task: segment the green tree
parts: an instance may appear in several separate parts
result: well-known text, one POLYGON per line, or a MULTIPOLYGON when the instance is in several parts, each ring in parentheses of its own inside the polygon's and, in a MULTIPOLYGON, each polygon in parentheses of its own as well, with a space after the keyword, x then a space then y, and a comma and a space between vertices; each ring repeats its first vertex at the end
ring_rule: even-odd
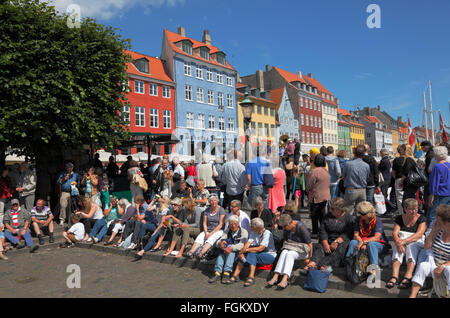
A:
POLYGON ((126 64, 130 57, 124 54, 124 50, 130 48, 130 41, 117 34, 116 29, 96 23, 95 19, 87 18, 83 19, 78 27, 72 28, 68 27, 67 16, 58 14, 53 7, 38 0, 12 0, 0 2, 0 149, 9 146, 19 149, 21 153, 35 159, 37 168, 38 182, 37 195, 47 195, 49 188, 47 165, 50 151, 77 148, 84 144, 111 148, 129 135, 120 116, 123 104, 127 102, 122 83, 126 82, 126 64))

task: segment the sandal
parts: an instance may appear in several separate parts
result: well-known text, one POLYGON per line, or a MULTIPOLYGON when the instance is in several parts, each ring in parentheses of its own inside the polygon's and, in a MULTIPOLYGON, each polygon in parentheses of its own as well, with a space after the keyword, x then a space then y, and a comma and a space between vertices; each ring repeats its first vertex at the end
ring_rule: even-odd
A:
POLYGON ((225 282, 226 285, 230 285, 236 283, 240 281, 239 277, 233 276, 225 282))
POLYGON ((396 277, 392 276, 389 281, 389 282, 386 283, 385 288, 390 289, 391 289, 397 284, 398 278, 399 277, 396 277), (393 280, 395 281, 392 281, 393 280))
POLYGON ((266 283, 266 288, 270 288, 276 285, 279 279, 278 279, 274 281, 273 279, 269 281, 266 283))
POLYGON ((158 248, 150 250, 151 253, 154 253, 162 250, 162 247, 158 247, 158 248))
POLYGON ((286 288, 289 284, 288 280, 286 283, 280 282, 277 286, 277 290, 282 290, 286 289, 286 288))
POLYGON ((193 257, 193 253, 189 252, 188 252, 184 254, 183 253, 183 257, 192 259, 193 257))
POLYGON ((248 278, 246 282, 244 283, 244 287, 249 287, 255 284, 255 279, 253 278, 248 278))
POLYGON ((399 289, 407 289, 411 288, 412 284, 412 278, 408 278, 404 277, 402 281, 398 286, 399 289))

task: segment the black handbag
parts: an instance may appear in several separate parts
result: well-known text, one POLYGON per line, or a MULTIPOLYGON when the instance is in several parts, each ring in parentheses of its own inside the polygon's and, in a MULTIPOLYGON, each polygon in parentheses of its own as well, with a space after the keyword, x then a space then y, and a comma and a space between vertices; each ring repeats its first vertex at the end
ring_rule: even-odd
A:
POLYGON ((405 184, 408 186, 422 187, 428 184, 428 179, 425 174, 423 170, 418 168, 416 165, 414 168, 410 170, 405 180, 405 184))

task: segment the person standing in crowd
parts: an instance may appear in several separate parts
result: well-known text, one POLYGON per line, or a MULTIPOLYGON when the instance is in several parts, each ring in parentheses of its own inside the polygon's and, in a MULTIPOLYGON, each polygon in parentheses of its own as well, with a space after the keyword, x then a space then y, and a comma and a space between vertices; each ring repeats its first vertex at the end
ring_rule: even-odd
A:
MULTIPOLYGON (((421 148, 423 152, 425 155, 425 166, 424 171, 428 179, 431 173, 432 169, 429 169, 432 161, 434 158, 434 154, 433 145, 428 141, 423 141, 421 144, 421 148)), ((425 213, 425 215, 428 215, 429 207, 428 208, 429 198, 429 187, 425 185, 423 193, 423 198, 425 203, 424 207, 425 213)))
POLYGON ((286 176, 284 170, 280 168, 275 168, 272 172, 274 180, 274 184, 272 188, 269 188, 269 198, 268 207, 273 213, 277 212, 279 208, 283 208, 285 206, 286 202, 284 190, 284 183, 286 176))
POLYGON ((114 156, 110 156, 109 158, 109 162, 106 169, 106 172, 110 180, 114 179, 118 175, 119 171, 119 168, 116 163, 115 160, 114 156))
POLYGON ((326 213, 325 210, 327 203, 330 199, 330 173, 325 169, 326 161, 323 155, 319 154, 314 158, 315 169, 311 171, 307 179, 306 190, 308 194, 308 199, 310 203, 312 224, 312 237, 317 238, 319 230, 319 223, 321 224, 326 213))
POLYGON ((19 180, 16 189, 19 195, 19 199, 21 206, 25 207, 26 211, 31 211, 32 207, 34 206, 36 185, 36 173, 32 170, 27 162, 25 162, 20 165, 20 171, 19 180))
POLYGON ((99 206, 101 206, 101 203, 100 196, 98 188, 99 182, 97 175, 96 176, 94 167, 90 167, 87 173, 85 173, 81 181, 81 184, 86 187, 85 196, 90 199, 99 206))
POLYGON ((344 170, 345 166, 348 161, 346 158, 346 154, 347 155, 345 150, 339 150, 337 154, 337 159, 339 163, 341 170, 341 177, 338 182, 337 189, 337 194, 338 196, 343 198, 345 193, 344 182, 342 177, 342 173, 344 170))
POLYGON ((133 160, 133 157, 131 156, 127 156, 127 161, 122 164, 120 168, 120 175, 125 176, 127 176, 128 169, 130 168, 130 164, 133 160))
POLYGON ((375 159, 371 153, 370 146, 366 144, 365 147, 366 152, 364 158, 363 156, 363 161, 367 163, 369 165, 370 169, 369 177, 368 177, 366 189, 366 200, 372 204, 373 206, 374 204, 374 196, 375 188, 378 187, 379 182, 378 175, 378 169, 377 164, 375 159))
POLYGON ((18 185, 20 173, 20 165, 16 163, 11 168, 9 174, 13 188, 15 189, 18 185))
MULTIPOLYGON (((402 206, 402 202, 407 199, 416 197, 416 193, 419 189, 419 187, 412 185, 407 182, 407 177, 409 172, 418 168, 415 160, 413 156, 413 152, 412 147, 406 144, 404 148, 400 145, 402 152, 399 152, 403 158, 403 162, 401 168, 400 166, 401 172, 401 178, 399 181, 398 186, 403 189, 403 195, 402 200, 399 205, 402 206)), ((396 179, 398 176, 396 173, 396 179)), ((402 209, 402 215, 403 213, 403 207, 402 209)), ((398 201, 398 196, 397 199, 398 201)))
MULTIPOLYGON (((60 201, 59 199, 60 207, 60 211, 59 215, 60 225, 63 226, 66 220, 66 216, 68 221, 70 217, 70 209, 68 213, 68 207, 73 206, 71 192, 72 189, 71 186, 73 182, 76 186, 80 185, 81 179, 78 173, 74 172, 74 165, 69 161, 65 166, 65 172, 61 173, 57 181, 61 188, 60 201)), ((73 209, 74 207, 70 208, 73 209)))
POLYGON ((194 182, 196 183, 198 179, 198 175, 196 166, 194 160, 191 160, 189 167, 187 169, 187 174, 188 178, 191 177, 192 177, 194 182))
POLYGON ((365 155, 365 145, 358 145, 354 150, 354 159, 346 164, 342 176, 344 179, 345 194, 344 196, 345 204, 347 208, 347 213, 353 216, 356 206, 361 202, 366 201, 366 193, 367 181, 370 173, 370 169, 369 165, 362 160, 365 155))
POLYGON ((389 159, 389 151, 386 149, 382 149, 380 152, 382 158, 378 166, 378 170, 382 175, 384 180, 382 184, 380 184, 382 194, 384 195, 387 211, 389 215, 395 209, 388 197, 388 190, 391 184, 391 165, 389 159))
MULTIPOLYGON (((433 157, 427 171, 428 172, 428 176, 430 175, 434 167, 437 163, 436 159, 433 157)), ((446 147, 449 155, 447 156, 446 161, 448 163, 450 163, 450 144, 448 143, 442 143, 438 146, 441 146, 446 147)))
POLYGON ((10 201, 13 197, 14 189, 10 178, 8 175, 8 168, 4 166, 1 170, 0 181, 0 221, 4 220, 3 219, 4 211, 5 211, 10 208, 10 201))
POLYGON ((215 167, 210 163, 208 163, 208 155, 204 154, 203 157, 202 163, 198 166, 198 179, 204 180, 206 189, 210 192, 214 191, 216 188, 216 183, 214 179, 214 178, 219 176, 217 171, 215 167))
POLYGON ((429 179, 429 191, 430 195, 428 205, 429 203, 429 212, 427 216, 427 224, 430 228, 435 220, 436 210, 439 205, 444 204, 450 205, 450 164, 446 160, 448 156, 448 151, 446 147, 440 146, 434 148, 434 157, 437 163, 433 168, 432 172, 429 179))
POLYGON ((100 160, 99 157, 100 159, 100 154, 98 153, 97 152, 94 156, 93 165, 94 169, 99 168, 103 171, 103 164, 100 160))
POLYGON ((4 216, 3 222, 6 229, 5 233, 5 237, 12 245, 18 249, 25 247, 24 243, 15 237, 17 236, 21 239, 24 239, 28 248, 29 246, 29 252, 34 253, 39 247, 38 245, 34 245, 31 235, 29 231, 29 226, 31 222, 31 217, 30 212, 25 209, 26 208, 20 206, 20 201, 14 198, 11 202, 11 208, 7 210, 4 216))
POLYGON ((181 179, 185 179, 185 173, 184 169, 180 164, 180 162, 179 157, 175 156, 172 161, 173 163, 173 174, 172 179, 174 184, 178 184, 178 183, 181 179))
POLYGON ((336 196, 337 198, 338 186, 339 179, 341 176, 341 168, 339 163, 337 159, 333 156, 334 152, 334 148, 332 146, 328 146, 330 147, 327 147, 327 154, 325 157, 328 168, 328 171, 330 175, 330 196, 333 200, 336 196))
POLYGON ((95 173, 97 177, 98 183, 98 191, 100 199, 101 206, 107 208, 109 207, 110 203, 109 180, 106 172, 99 168, 96 168, 95 173))
POLYGON ((294 159, 295 145, 292 141, 291 139, 288 139, 286 148, 285 152, 289 160, 290 158, 294 159))
POLYGON ((135 198, 138 196, 143 196, 143 191, 139 186, 139 184, 136 184, 135 181, 136 175, 137 175, 142 178, 144 177, 141 171, 138 166, 138 164, 136 161, 132 160, 129 164, 129 168, 127 172, 128 179, 130 183, 130 188, 132 195, 132 203, 134 203, 135 198))
POLYGON ((320 150, 316 148, 311 148, 309 152, 310 160, 310 167, 309 172, 310 172, 315 168, 314 159, 319 153, 320 155, 320 150))
POLYGON ((280 159, 279 161, 280 167, 284 168, 285 164, 286 164, 285 157, 285 150, 286 146, 284 143, 279 146, 279 152, 278 154, 280 159))
POLYGON ((443 274, 447 284, 447 291, 450 290, 450 205, 442 204, 436 208, 436 221, 433 225, 430 233, 425 240, 424 248, 426 249, 426 259, 422 262, 419 263, 412 281, 412 285, 410 298, 415 298, 426 279, 431 274, 434 280, 439 280, 443 274))
POLYGON ((297 167, 298 166, 300 157, 300 144, 298 138, 294 138, 294 163, 297 167))
POLYGON ((255 159, 249 162, 246 167, 247 183, 247 188, 249 189, 248 202, 251 206, 254 200, 258 195, 263 199, 265 207, 268 208, 268 188, 265 182, 265 175, 272 174, 272 167, 269 161, 259 156, 258 155, 255 159))
POLYGON ((291 199, 292 192, 293 190, 292 188, 294 184, 294 159, 292 158, 290 158, 288 162, 284 165, 286 180, 286 198, 287 200, 291 199))
POLYGON ((53 221, 54 217, 49 207, 45 205, 45 201, 42 199, 37 199, 36 206, 31 209, 31 219, 33 228, 38 238, 40 246, 44 244, 44 239, 40 229, 47 229, 49 233, 49 243, 53 243, 55 241, 54 236, 54 230, 53 221))
POLYGON ((236 200, 243 201, 246 184, 246 179, 245 168, 243 164, 239 161, 238 157, 239 153, 235 150, 233 153, 233 159, 225 163, 222 170, 221 174, 219 175, 222 182, 226 186, 223 203, 222 205, 224 209, 228 209, 231 201, 236 200))

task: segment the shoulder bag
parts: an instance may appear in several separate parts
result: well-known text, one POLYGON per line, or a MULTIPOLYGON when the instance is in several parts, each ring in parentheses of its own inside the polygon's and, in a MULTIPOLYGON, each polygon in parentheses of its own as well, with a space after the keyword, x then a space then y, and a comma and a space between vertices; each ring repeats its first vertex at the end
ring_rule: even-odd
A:
POLYGON ((425 174, 423 170, 418 168, 416 164, 409 172, 405 180, 406 185, 409 186, 413 186, 420 187, 424 186, 428 184, 428 179, 425 174))
POLYGON ((282 249, 285 249, 298 252, 298 253, 303 254, 309 255, 310 251, 309 245, 305 243, 302 243, 298 242, 288 239, 283 244, 282 249))

